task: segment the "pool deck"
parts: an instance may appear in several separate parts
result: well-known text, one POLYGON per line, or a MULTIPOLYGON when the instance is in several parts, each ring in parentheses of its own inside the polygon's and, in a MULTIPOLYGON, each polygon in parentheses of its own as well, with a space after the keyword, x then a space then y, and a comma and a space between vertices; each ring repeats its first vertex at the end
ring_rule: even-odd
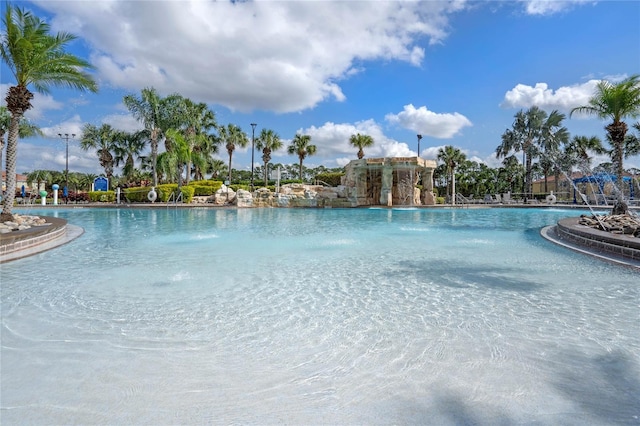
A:
POLYGON ((64 219, 43 216, 49 225, 45 226, 38 226, 23 230, 0 234, 0 264, 10 261, 33 255, 59 246, 67 243, 84 234, 84 229, 75 225, 71 225, 64 219))
POLYGON ((640 238, 630 236, 610 233, 579 224, 579 218, 566 218, 558 221, 556 225, 548 226, 541 229, 540 233, 542 237, 562 247, 612 263, 640 270, 640 238))

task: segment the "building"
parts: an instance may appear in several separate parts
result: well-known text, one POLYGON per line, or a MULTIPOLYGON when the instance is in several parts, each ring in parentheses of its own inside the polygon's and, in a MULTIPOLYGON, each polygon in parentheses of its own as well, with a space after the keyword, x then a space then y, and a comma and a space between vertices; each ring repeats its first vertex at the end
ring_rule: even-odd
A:
MULTIPOLYGON (((29 191, 29 186, 27 180, 27 176, 25 175, 20 174, 16 174, 16 190, 21 190, 23 185, 24 185, 26 191, 29 191)), ((1 173, 2 185, 2 192, 6 191, 6 171, 2 171, 1 173)))

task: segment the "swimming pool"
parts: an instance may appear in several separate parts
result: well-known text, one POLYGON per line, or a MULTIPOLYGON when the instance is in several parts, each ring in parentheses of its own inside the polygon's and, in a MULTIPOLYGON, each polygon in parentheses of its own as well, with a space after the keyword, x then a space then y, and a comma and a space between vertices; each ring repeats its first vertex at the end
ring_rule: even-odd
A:
POLYGON ((541 227, 583 212, 537 209, 168 209, 65 209, 35 212, 63 217, 87 230, 82 237, 52 251, 1 265, 2 338, 1 424, 191 424, 195 423, 252 424, 640 424, 640 282, 637 272, 590 258, 553 245, 538 236, 541 227))

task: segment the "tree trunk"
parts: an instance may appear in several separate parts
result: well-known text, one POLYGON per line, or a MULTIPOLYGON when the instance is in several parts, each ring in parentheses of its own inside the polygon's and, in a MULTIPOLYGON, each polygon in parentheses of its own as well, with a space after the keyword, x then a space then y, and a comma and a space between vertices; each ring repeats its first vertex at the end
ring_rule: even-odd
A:
POLYGON ((264 165, 264 175, 265 189, 268 185, 268 162, 265 162, 264 165))
POLYGON ((19 124, 23 114, 21 113, 12 112, 8 135, 6 161, 6 194, 3 201, 2 217, 12 216, 13 203, 15 198, 16 180, 16 170, 17 150, 19 131, 19 124))
MULTIPOLYGON (((0 132, 0 170, 2 170, 2 165, 3 151, 5 146, 4 139, 4 132, 0 132)), ((1 173, 0 174, 0 192, 1 194, 1 189, 3 185, 2 186, 3 181, 1 173)))
POLYGON ((532 188, 532 161, 531 157, 527 152, 526 156, 526 160, 525 181, 525 202, 529 196, 533 199, 532 188))
POLYGON ((158 133, 154 128, 151 132, 150 142, 151 146, 152 168, 152 173, 153 187, 157 187, 158 185, 157 163, 158 149, 158 139, 157 141, 158 133))
POLYGON ((610 136, 613 152, 612 158, 616 172, 617 177, 618 197, 621 201, 622 197, 622 192, 623 172, 624 140, 627 130, 627 125, 623 122, 614 123, 616 122, 610 124, 605 128, 610 136))
POLYGON ((451 183, 452 181, 451 189, 452 187, 451 201, 452 205, 455 205, 455 195, 456 191, 455 186, 456 186, 455 175, 455 169, 453 169, 451 175, 451 183))

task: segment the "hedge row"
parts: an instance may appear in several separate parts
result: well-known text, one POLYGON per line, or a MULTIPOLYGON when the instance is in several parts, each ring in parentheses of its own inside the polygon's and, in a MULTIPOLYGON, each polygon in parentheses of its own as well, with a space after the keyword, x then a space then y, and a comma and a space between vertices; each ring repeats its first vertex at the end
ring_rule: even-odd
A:
POLYGON ((92 191, 88 192, 89 202, 108 202, 113 203, 116 199, 116 195, 114 191, 92 191))
POLYGON ((318 174, 315 178, 333 187, 338 187, 341 183, 341 177, 344 176, 344 173, 336 172, 332 173, 322 173, 318 174))

